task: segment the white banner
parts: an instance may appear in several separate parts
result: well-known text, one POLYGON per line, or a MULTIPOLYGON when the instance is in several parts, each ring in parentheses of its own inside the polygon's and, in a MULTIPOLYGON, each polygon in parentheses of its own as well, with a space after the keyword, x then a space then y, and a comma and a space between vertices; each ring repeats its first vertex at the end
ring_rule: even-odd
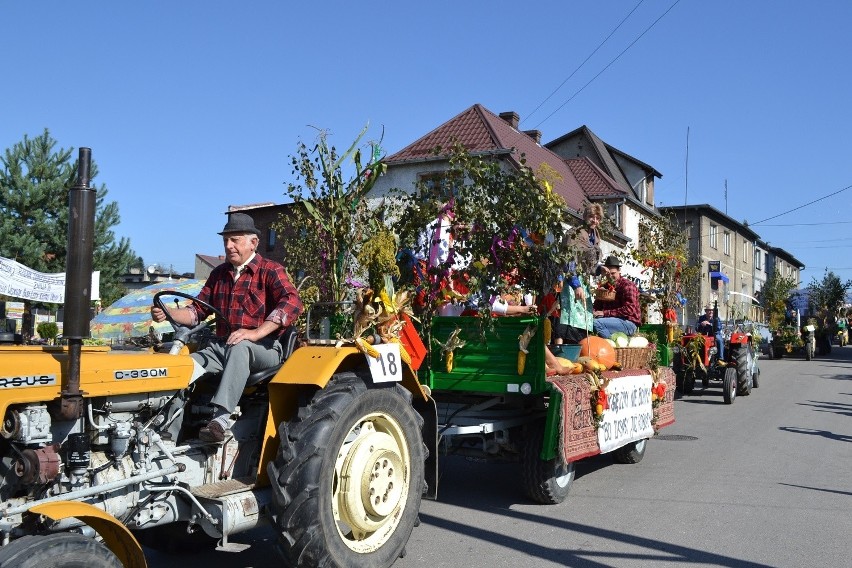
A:
POLYGON ((609 406, 603 413, 601 423, 598 429, 598 441, 601 453, 609 452, 632 442, 652 437, 655 431, 652 424, 653 412, 651 397, 652 379, 650 375, 621 377, 611 380, 605 389, 609 406))
MULTIPOLYGON (((30 300, 36 302, 64 304, 65 284, 66 277, 65 273, 53 273, 49 274, 37 272, 11 259, 0 257, 0 293, 8 296, 30 300)), ((92 290, 91 297, 92 301, 99 299, 99 271, 92 273, 92 290)))

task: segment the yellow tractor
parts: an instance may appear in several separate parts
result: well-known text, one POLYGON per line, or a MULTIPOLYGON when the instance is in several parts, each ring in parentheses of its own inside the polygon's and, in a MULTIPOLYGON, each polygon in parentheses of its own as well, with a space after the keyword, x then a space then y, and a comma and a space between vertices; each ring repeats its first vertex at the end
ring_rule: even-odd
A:
POLYGON ((114 350, 107 347, 82 345, 88 336, 95 202, 95 191, 89 187, 90 149, 80 148, 76 185, 69 192, 70 218, 64 330, 65 346, 0 345, 0 412, 3 418, 0 446, 0 568, 87 566, 145 567, 142 544, 185 551, 204 543, 233 551, 242 547, 232 536, 269 521, 277 530, 285 563, 293 566, 388 567, 401 555, 417 521, 421 497, 436 493, 437 420, 434 400, 418 382, 414 368, 400 361, 391 377, 377 375, 357 346, 310 344, 294 349, 295 333, 284 334, 287 357, 281 367, 251 376, 241 399, 232 435, 220 444, 198 440, 198 428, 207 420, 216 377, 205 375, 189 355, 188 346, 207 337, 205 322, 191 329, 178 326, 169 352, 114 350))

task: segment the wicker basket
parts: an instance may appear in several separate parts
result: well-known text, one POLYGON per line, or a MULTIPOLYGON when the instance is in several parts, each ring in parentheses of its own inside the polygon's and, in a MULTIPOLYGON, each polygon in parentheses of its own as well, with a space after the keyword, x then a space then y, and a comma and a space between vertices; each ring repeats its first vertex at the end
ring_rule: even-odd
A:
POLYGON ((645 369, 649 368, 650 362, 656 348, 646 347, 624 347, 615 349, 616 360, 620 363, 622 369, 645 369))
POLYGON ((616 296, 616 293, 614 289, 613 290, 602 288, 595 288, 595 297, 597 300, 606 301, 610 302, 615 300, 616 296))

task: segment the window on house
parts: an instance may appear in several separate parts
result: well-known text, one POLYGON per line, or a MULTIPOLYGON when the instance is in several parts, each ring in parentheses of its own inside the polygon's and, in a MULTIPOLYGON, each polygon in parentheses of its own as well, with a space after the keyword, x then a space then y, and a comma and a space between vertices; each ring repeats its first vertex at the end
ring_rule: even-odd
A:
POLYGON ((446 200, 453 194, 447 177, 444 172, 431 172, 418 175, 418 180, 428 193, 441 200, 446 200))
POLYGON ((755 250, 754 257, 755 270, 760 270, 762 269, 761 264, 761 253, 759 250, 755 250))
POLYGON ((716 249, 718 248, 717 241, 717 229, 718 229, 717 225, 711 224, 709 229, 709 233, 710 247, 716 249))
POLYGON ((723 237, 723 250, 724 254, 729 255, 731 251, 730 246, 731 245, 730 232, 725 231, 723 237))
POLYGON ((747 262, 749 255, 749 244, 751 244, 747 241, 743 241, 743 263, 747 264, 747 262))
POLYGON ((268 251, 274 249, 276 242, 276 230, 271 227, 267 229, 266 240, 266 247, 268 251))
POLYGON ((623 231, 621 216, 621 204, 617 203, 607 205, 606 212, 607 215, 614 225, 619 231, 623 231))

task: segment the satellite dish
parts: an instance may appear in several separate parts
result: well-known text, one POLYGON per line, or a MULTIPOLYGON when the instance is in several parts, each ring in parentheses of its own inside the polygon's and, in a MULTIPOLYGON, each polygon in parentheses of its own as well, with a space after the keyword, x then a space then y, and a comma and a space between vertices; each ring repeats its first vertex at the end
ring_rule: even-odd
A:
POLYGON ((147 267, 146 271, 150 274, 155 274, 157 271, 157 266, 155 265, 151 265, 147 267))

